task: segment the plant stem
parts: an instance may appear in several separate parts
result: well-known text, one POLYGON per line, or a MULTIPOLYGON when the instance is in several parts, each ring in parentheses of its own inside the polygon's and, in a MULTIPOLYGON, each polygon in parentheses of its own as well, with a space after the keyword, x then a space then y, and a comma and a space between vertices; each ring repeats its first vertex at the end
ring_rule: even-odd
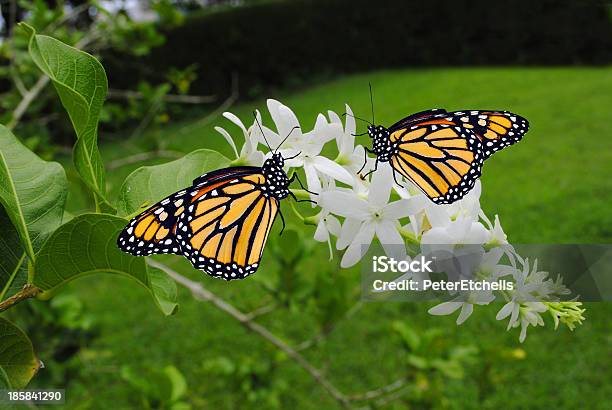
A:
POLYGON ((21 290, 14 295, 4 301, 0 302, 0 312, 8 309, 20 302, 27 299, 32 298, 38 295, 42 290, 35 286, 30 284, 26 284, 21 290))
POLYGON ((17 125, 21 118, 24 114, 31 103, 45 87, 49 83, 50 79, 46 75, 42 75, 35 84, 24 96, 14 111, 11 119, 7 126, 11 131, 17 125))
MULTIPOLYGON (((187 95, 167 94, 160 97, 165 102, 188 104, 201 104, 210 103, 216 101, 218 97, 211 95, 187 95)), ((145 95, 138 91, 127 90, 109 89, 108 92, 108 99, 144 99, 145 95)))
POLYGON ((348 398, 342 393, 316 368, 302 355, 283 341, 273 334, 266 328, 256 322, 252 321, 250 317, 202 286, 199 282, 193 281, 183 276, 166 266, 149 258, 146 262, 151 266, 162 270, 178 283, 191 291, 194 297, 208 302, 225 313, 237 320, 241 325, 265 339, 283 352, 311 375, 315 381, 327 390, 330 395, 344 408, 351 408, 348 398))

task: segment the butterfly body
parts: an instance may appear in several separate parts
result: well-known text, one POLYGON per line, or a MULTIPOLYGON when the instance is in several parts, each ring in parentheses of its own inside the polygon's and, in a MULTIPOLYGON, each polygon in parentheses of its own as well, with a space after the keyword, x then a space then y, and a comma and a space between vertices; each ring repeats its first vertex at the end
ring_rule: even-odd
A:
POLYGON ((480 176, 483 162, 495 152, 521 140, 528 129, 528 121, 522 117, 506 111, 476 110, 449 112, 442 109, 435 109, 414 114, 403 119, 388 128, 380 125, 371 125, 367 127, 368 134, 372 139, 372 150, 367 151, 376 154, 377 162, 390 162, 394 171, 401 174, 417 186, 436 204, 450 204, 460 199, 471 190, 480 176))
POLYGON ((388 129, 383 126, 376 126, 372 125, 368 127, 368 133, 371 137, 373 141, 372 150, 380 162, 388 162, 391 160, 391 156, 398 150, 398 144, 391 141, 389 137, 390 134, 388 129))
POLYGON ((136 256, 169 253, 185 256, 195 267, 214 277, 230 280, 246 278, 257 270, 269 232, 280 209, 280 201, 290 195, 289 186, 291 182, 283 169, 284 160, 280 154, 275 153, 260 167, 233 167, 222 169, 200 176, 193 181, 193 186, 169 196, 133 218, 118 237, 117 244, 120 249, 136 256))

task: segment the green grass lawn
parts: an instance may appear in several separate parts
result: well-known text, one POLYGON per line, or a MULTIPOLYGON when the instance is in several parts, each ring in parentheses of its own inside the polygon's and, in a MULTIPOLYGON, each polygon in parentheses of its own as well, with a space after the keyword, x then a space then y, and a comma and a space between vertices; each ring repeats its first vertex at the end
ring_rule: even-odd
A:
MULTIPOLYGON (((612 68, 495 68, 386 71, 347 77, 294 93, 271 95, 293 108, 305 128, 312 127, 317 113, 330 109, 340 113, 348 102, 357 115, 369 116, 368 81, 373 85, 377 121, 387 125, 412 112, 437 107, 449 109, 507 109, 529 118, 532 128, 521 143, 495 155, 484 167, 482 205, 488 215, 498 214, 511 243, 603 243, 612 241, 612 181, 609 174, 612 161, 612 136, 608 128, 612 106, 612 68)), ((468 367, 465 377, 447 382, 444 393, 449 408, 526 409, 611 408, 611 386, 612 304, 589 303, 586 323, 570 333, 565 327, 554 332, 550 319, 546 328, 530 328, 525 344, 518 344, 518 331, 505 332, 505 324, 494 320, 499 306, 480 307, 464 325, 457 327, 453 317, 433 317, 427 314, 429 304, 367 303, 349 319, 342 322, 321 345, 304 352, 343 392, 356 393, 379 387, 402 377, 405 366, 402 345, 390 326, 398 319, 421 331, 440 327, 449 346, 475 346, 480 363, 468 367)), ((166 319, 157 311, 146 292, 124 279, 95 276, 79 280, 68 286, 83 297, 87 312, 95 318, 100 334, 79 356, 83 369, 67 383, 69 407, 98 408, 138 406, 133 390, 117 375, 124 364, 145 372, 173 363, 186 376, 190 399, 195 408, 265 408, 233 395, 227 381, 211 375, 204 366, 205 361, 222 356, 235 360, 247 357, 258 363, 268 363, 275 352, 266 342, 248 332, 215 308, 194 300, 186 290, 179 293, 181 308, 177 315, 166 319)), ((150 149, 152 139, 163 140, 168 149, 186 152, 207 146, 231 155, 223 139, 212 128, 220 124, 239 136, 238 129, 222 117, 209 124, 186 128, 189 123, 177 123, 134 140, 103 144, 102 154, 106 161, 150 149)), ((336 407, 336 403, 292 361, 277 362, 273 378, 287 384, 281 395, 282 408, 316 409, 336 407)), ((246 311, 265 304, 264 294, 256 280, 228 284, 197 274, 181 260, 166 258, 168 262, 246 311)), ((294 345, 309 337, 316 329, 312 306, 298 306, 291 310, 282 309, 262 317, 260 321, 294 345)), ((231 109, 248 123, 254 108, 265 110, 265 100, 237 106, 231 109)), ((116 193, 124 177, 139 164, 118 169, 109 176, 111 190, 116 193)), ((358 270, 338 273, 355 286, 359 282, 358 270)), ((74 189, 70 198, 73 210, 79 210, 79 195, 74 189)), ((312 227, 302 227, 308 237, 314 233, 312 227)), ((272 274, 264 269, 256 275, 264 277, 272 274)), ((309 261, 309 269, 317 269, 317 262, 309 261)))

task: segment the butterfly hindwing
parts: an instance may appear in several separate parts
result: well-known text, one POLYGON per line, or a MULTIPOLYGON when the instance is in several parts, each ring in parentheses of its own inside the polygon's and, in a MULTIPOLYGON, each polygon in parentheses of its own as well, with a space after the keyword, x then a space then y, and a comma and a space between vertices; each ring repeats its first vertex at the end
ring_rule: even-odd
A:
POLYGON ((164 199, 146 210, 132 219, 119 235, 117 242, 118 247, 123 251, 136 256, 144 256, 155 254, 170 253, 180 255, 181 253, 180 245, 176 240, 175 234, 177 222, 180 215, 185 211, 185 201, 190 198, 188 190, 182 190, 164 199))
POLYGON ((242 279, 256 271, 270 230, 278 211, 278 200, 271 196, 265 195, 262 189, 265 179, 259 168, 250 169, 243 167, 242 172, 232 173, 221 176, 213 176, 210 180, 200 179, 200 188, 192 192, 190 201, 186 211, 178 221, 177 238, 183 250, 183 255, 189 259, 195 268, 202 270, 212 276, 227 280, 242 279))
POLYGON ((400 129, 392 133, 390 137, 397 146, 396 154, 391 157, 391 164, 393 168, 414 183, 434 202, 440 204, 451 203, 463 197, 474 186, 475 182, 480 176, 484 157, 481 143, 475 134, 468 129, 453 125, 429 124, 400 129))

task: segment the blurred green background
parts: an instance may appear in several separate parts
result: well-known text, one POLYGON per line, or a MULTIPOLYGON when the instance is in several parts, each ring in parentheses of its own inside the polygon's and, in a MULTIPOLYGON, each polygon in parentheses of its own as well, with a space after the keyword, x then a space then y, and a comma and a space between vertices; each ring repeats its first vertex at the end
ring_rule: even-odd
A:
MULTIPOLYGON (((222 126, 241 141, 240 130, 218 114, 219 107, 233 112, 250 124, 253 109, 261 110, 267 123, 265 98, 276 98, 293 109, 305 130, 314 125, 317 113, 332 110, 342 114, 346 102, 358 116, 370 113, 368 83, 372 83, 377 120, 387 125, 410 113, 432 108, 511 110, 529 119, 532 128, 521 143, 495 155, 483 168, 481 205, 490 218, 497 213, 511 243, 611 243, 612 235, 611 192, 612 136, 608 127, 612 110, 612 70, 609 50, 603 49, 611 38, 569 40, 580 34, 571 27, 547 27, 547 34, 538 37, 536 24, 546 18, 532 17, 525 1, 499 7, 514 10, 513 21, 526 20, 514 27, 499 14, 500 29, 483 22, 482 42, 494 46, 507 40, 512 46, 509 57, 494 58, 505 50, 488 48, 483 57, 469 64, 479 46, 475 37, 460 51, 454 43, 427 51, 439 38, 414 30, 407 37, 425 40, 417 57, 367 65, 357 43, 328 42, 342 51, 343 65, 321 55, 325 67, 317 67, 316 51, 296 78, 281 78, 251 68, 261 62, 251 56, 254 48, 261 51, 264 67, 273 66, 283 53, 289 62, 278 63, 286 74, 297 60, 279 45, 288 40, 269 34, 270 18, 290 12, 296 25, 326 15, 325 2, 278 2, 140 2, 144 11, 158 3, 175 9, 157 11, 155 25, 174 15, 172 23, 159 30, 159 36, 175 42, 179 32, 192 33, 191 18, 218 27, 235 13, 239 22, 252 17, 253 25, 268 27, 269 42, 244 44, 243 32, 230 25, 210 40, 213 45, 225 44, 217 38, 240 36, 226 51, 223 71, 215 70, 216 58, 206 59, 206 40, 184 45, 199 64, 190 69, 181 49, 182 66, 150 37, 120 38, 127 42, 150 42, 152 49, 126 60, 125 72, 117 71, 116 60, 125 50, 115 46, 93 51, 108 56, 110 89, 140 92, 139 98, 111 99, 101 134, 101 153, 107 164, 110 198, 115 197, 125 176, 142 165, 157 164, 199 148, 213 148, 231 157, 230 149, 213 127, 222 126), (171 76, 145 76, 161 52, 171 76), (215 95, 214 101, 191 104, 173 102, 168 96, 202 96, 215 95), (351 52, 360 64, 350 67, 351 52), (225 72, 225 80, 211 81, 225 72), (304 10, 303 21, 294 10, 304 10), (277 47, 277 55, 264 50, 277 47)), ((494 320, 501 305, 480 306, 465 324, 456 326, 454 317, 433 317, 426 312, 432 305, 399 303, 359 303, 359 268, 341 270, 327 260, 327 246, 313 241, 314 227, 301 225, 287 208, 288 230, 279 238, 280 223, 275 226, 259 272, 249 280, 227 283, 207 277, 176 256, 159 258, 183 274, 195 280, 247 313, 262 307, 274 308, 256 319, 293 346, 303 346, 302 352, 345 394, 359 394, 404 378, 408 384, 392 400, 376 404, 381 408, 525 409, 576 408, 609 409, 612 405, 612 324, 610 303, 587 303, 586 322, 572 333, 564 327, 555 331, 549 317, 545 328, 530 328, 525 343, 518 343, 518 330, 505 331, 506 323, 494 320)), ((46 366, 33 381, 31 388, 66 387, 68 409, 149 408, 266 409, 270 408, 331 409, 340 407, 306 372, 267 343, 210 305, 194 299, 187 290, 179 288, 180 311, 165 319, 144 291, 123 278, 98 275, 75 281, 50 302, 32 301, 18 305, 10 315, 26 329, 46 366), (179 396, 172 403, 159 398, 166 389, 179 396)), ((27 114, 15 132, 40 154, 70 164, 67 147, 74 138, 61 117, 30 127, 27 114)), ((573 12, 578 24, 605 34, 611 33, 606 5, 584 1, 585 13, 574 4, 543 2, 560 22, 573 12)), ((372 2, 360 2, 351 13, 381 33, 389 25, 411 25, 410 18, 398 21, 391 1, 387 8, 372 2), (363 15, 368 3, 374 12, 363 15)), ((72 171, 69 210, 75 215, 92 206, 72 171)), ((410 15, 427 34, 440 29, 430 11, 421 18, 410 15)), ((450 20, 446 11, 440 19, 448 36, 470 22, 450 20)), ((350 19, 337 19, 338 31, 355 29, 350 19)), ((50 101, 33 109, 51 116, 55 108, 50 101)), ((351 2, 333 2, 336 11, 342 5, 349 14, 351 2)), ((465 6, 456 2, 436 2, 455 9, 465 6)), ((370 44, 363 45, 368 57, 376 58, 370 44)), ((127 13, 132 2, 115 2, 127 13)))

